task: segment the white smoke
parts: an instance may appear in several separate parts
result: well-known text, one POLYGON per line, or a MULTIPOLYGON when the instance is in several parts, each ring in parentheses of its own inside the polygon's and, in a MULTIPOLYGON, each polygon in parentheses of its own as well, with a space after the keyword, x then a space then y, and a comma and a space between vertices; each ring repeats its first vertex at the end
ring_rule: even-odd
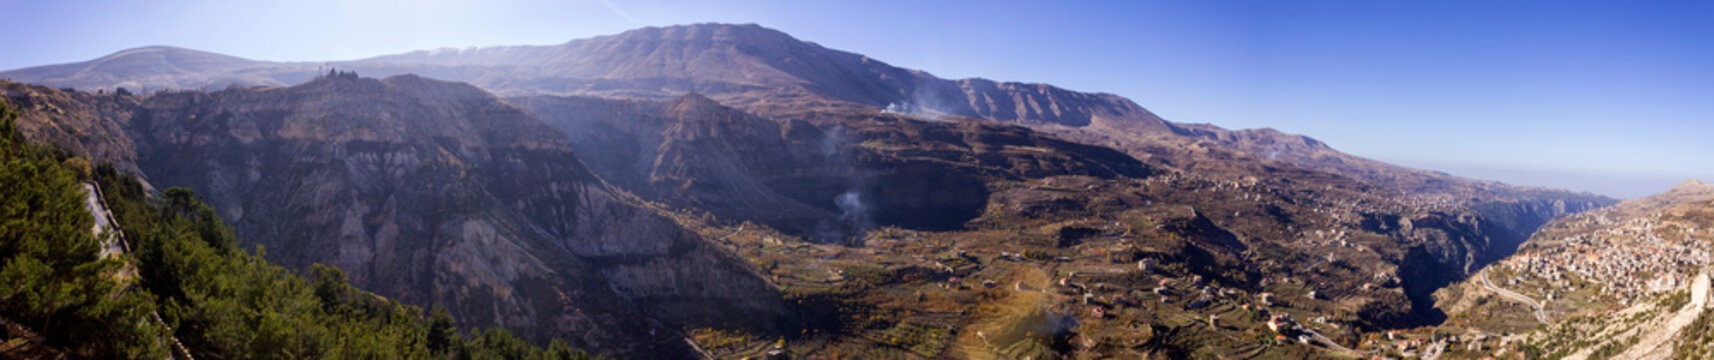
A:
POLYGON ((873 223, 870 219, 869 210, 862 200, 861 193, 854 188, 841 194, 834 198, 835 205, 841 210, 841 214, 840 218, 841 222, 848 225, 852 229, 860 232, 874 227, 873 223))
POLYGON ((925 85, 921 85, 911 91, 910 96, 905 100, 889 103, 882 111, 886 113, 906 115, 932 121, 941 121, 945 116, 952 115, 954 107, 945 99, 922 89, 925 85))
POLYGON ((870 206, 866 203, 862 192, 866 182, 866 177, 851 160, 851 156, 845 150, 847 142, 842 127, 834 127, 827 132, 821 150, 829 165, 836 168, 851 182, 846 190, 832 198, 833 205, 840 211, 838 218, 824 220, 817 226, 816 237, 823 240, 843 240, 859 235, 876 226, 872 219, 870 206))
POLYGON ((943 117, 949 114, 933 106, 925 106, 914 100, 910 101, 889 103, 882 111, 885 113, 905 115, 931 121, 941 121, 943 117))
POLYGON ((836 126, 825 133, 821 148, 822 154, 828 161, 849 166, 848 162, 840 156, 842 153, 841 149, 844 143, 843 127, 836 126))

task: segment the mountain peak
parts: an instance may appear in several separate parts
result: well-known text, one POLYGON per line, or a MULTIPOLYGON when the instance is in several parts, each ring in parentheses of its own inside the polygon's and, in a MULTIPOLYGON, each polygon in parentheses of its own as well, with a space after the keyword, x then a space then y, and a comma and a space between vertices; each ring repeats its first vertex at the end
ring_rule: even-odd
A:
POLYGON ((239 57, 178 47, 161 45, 152 45, 122 50, 91 61, 89 67, 94 68, 115 66, 128 67, 148 66, 157 67, 168 67, 178 71, 201 71, 205 68, 227 68, 259 65, 260 62, 239 57))
POLYGON ((198 88, 223 82, 250 85, 269 83, 255 79, 221 78, 224 74, 241 69, 260 67, 271 63, 214 53, 169 46, 155 45, 122 50, 90 61, 40 66, 0 72, 0 76, 23 82, 87 89, 121 87, 145 88, 152 87, 198 88))
POLYGON ((692 90, 673 100, 673 107, 698 107, 721 106, 718 102, 692 90))
POLYGON ((653 37, 687 39, 706 36, 711 39, 719 40, 746 42, 760 40, 783 41, 781 40, 800 41, 779 30, 765 27, 754 23, 737 24, 723 23, 698 23, 694 24, 654 27, 646 27, 623 32, 615 36, 623 38, 636 37, 653 37))
POLYGON ((163 45, 150 45, 126 49, 118 51, 98 59, 108 59, 126 56, 152 54, 179 54, 205 56, 212 56, 228 58, 239 60, 248 60, 239 57, 197 50, 173 46, 163 45))
MULTIPOLYGON (((697 24, 639 28, 614 35, 588 39, 593 42, 629 46, 641 46, 647 48, 664 48, 675 54, 686 55, 719 49, 735 49, 739 52, 770 59, 802 56, 806 53, 826 50, 814 43, 800 40, 784 32, 754 24, 701 23, 697 24)), ((574 45, 580 41, 574 40, 570 45, 574 45)))
POLYGON ((672 100, 667 107, 669 115, 680 118, 739 118, 745 116, 739 111, 726 106, 697 92, 689 92, 672 100))
POLYGON ((1710 185, 1693 178, 1684 181, 1675 186, 1672 190, 1700 190, 1714 188, 1714 185, 1710 185))

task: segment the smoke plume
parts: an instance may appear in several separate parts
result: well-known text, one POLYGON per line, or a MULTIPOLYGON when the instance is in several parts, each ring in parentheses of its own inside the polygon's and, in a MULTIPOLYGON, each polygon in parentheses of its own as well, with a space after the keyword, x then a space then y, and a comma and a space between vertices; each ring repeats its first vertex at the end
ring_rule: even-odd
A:
POLYGON ((836 168, 843 178, 851 180, 846 190, 830 199, 835 208, 841 212, 837 218, 823 220, 817 227, 816 238, 822 241, 836 241, 849 239, 875 227, 870 214, 871 208, 865 201, 863 191, 866 184, 866 174, 857 167, 852 159, 852 155, 847 151, 848 143, 842 127, 835 127, 826 133, 822 148, 823 155, 831 167, 836 168))

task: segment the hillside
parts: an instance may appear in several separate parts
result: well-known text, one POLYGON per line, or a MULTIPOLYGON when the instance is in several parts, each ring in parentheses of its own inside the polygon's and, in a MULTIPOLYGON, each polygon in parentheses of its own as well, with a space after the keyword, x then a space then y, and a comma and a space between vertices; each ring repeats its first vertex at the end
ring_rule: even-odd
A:
MULTIPOLYGON (((433 78, 468 82, 503 95, 581 95, 603 97, 670 99, 687 92, 698 92, 718 101, 769 118, 789 117, 826 106, 849 106, 929 117, 962 116, 1019 124, 1081 141, 1119 148, 1144 159, 1158 155, 1145 149, 1161 139, 1188 141, 1207 140, 1253 156, 1334 173, 1414 194, 1463 201, 1473 197, 1504 200, 1550 197, 1555 199, 1612 201, 1594 196, 1522 188, 1400 167, 1341 153, 1313 139, 1264 129, 1232 131, 1205 124, 1179 124, 1167 122, 1128 99, 1108 94, 1076 92, 1047 85, 972 79, 942 79, 921 71, 899 68, 862 55, 831 49, 758 25, 700 24, 680 26, 652 27, 554 45, 432 50, 331 63, 335 66, 378 77, 412 73, 433 78)), ((195 66, 161 60, 179 58, 200 59, 214 55, 179 49, 155 47, 129 50, 89 62, 0 72, 0 76, 18 81, 86 89, 113 88, 119 79, 146 83, 147 88, 211 88, 201 84, 282 85, 295 83, 314 75, 305 65, 232 60, 216 66, 195 66), (105 82, 73 81, 44 70, 58 67, 77 68, 109 80, 105 82), (172 68, 176 76, 194 78, 190 85, 155 80, 160 72, 137 69, 172 68), (149 63, 148 67, 103 67, 117 59, 127 63, 149 63), (231 80, 247 73, 267 80, 231 80), (178 56, 138 56, 165 52, 178 56)))
MULTIPOLYGON (((27 106, 25 135, 137 171, 156 188, 185 186, 208 199, 248 246, 265 245, 266 258, 300 271, 321 262, 344 270, 354 284, 411 305, 444 305, 466 327, 501 325, 540 345, 555 338, 618 357, 763 357, 775 352, 803 358, 1204 357, 1287 358, 1389 354, 1380 334, 1443 324, 1464 308, 1436 302, 1433 294, 1508 255, 1549 219, 1613 203, 1604 197, 1464 179, 1357 158, 1304 136, 1167 122, 1126 98, 1035 84, 945 79, 817 45, 756 25, 701 24, 637 30, 561 44, 418 52, 333 64, 341 70, 286 83, 302 66, 266 62, 197 72, 176 64, 171 78, 210 80, 240 72, 269 78, 253 87, 112 94, 96 83, 97 94, 6 82, 6 98, 27 106)), ((155 81, 152 73, 84 65, 119 77, 155 81)))
POLYGON ((470 331, 471 339, 461 338, 443 308, 428 313, 350 286, 341 270, 315 265, 305 278, 239 248, 228 226, 191 192, 182 188, 169 189, 160 197, 149 198, 140 183, 106 163, 92 169, 87 161, 19 137, 10 108, 0 101, 0 176, 8 186, 0 192, 7 200, 0 221, 0 274, 14 282, 0 291, 0 358, 91 358, 364 357, 430 358, 495 356, 501 354, 532 358, 589 358, 556 340, 547 350, 532 347, 503 330, 470 331))
MULTIPOLYGON (((98 119, 122 125, 136 147, 137 166, 155 187, 185 186, 196 190, 231 220, 248 246, 265 245, 269 259, 298 270, 319 262, 346 270, 353 283, 410 304, 446 306, 452 315, 472 328, 502 325, 539 344, 556 337, 572 338, 579 347, 598 348, 609 355, 685 351, 679 343, 649 341, 645 334, 666 324, 726 323, 770 332, 785 320, 780 301, 757 275, 670 222, 603 184, 573 155, 563 135, 477 88, 408 76, 377 80, 336 74, 294 87, 160 93, 135 102, 124 117, 98 119)), ((95 101, 112 101, 126 107, 131 98, 93 97, 95 101)), ((76 99, 57 90, 36 88, 37 93, 76 99)))
POLYGON ((1145 177, 1159 171, 1109 149, 1067 142, 1020 128, 977 121, 929 122, 896 115, 855 113, 780 124, 721 104, 695 93, 668 101, 619 100, 579 97, 538 96, 511 100, 568 133, 577 152, 601 161, 591 166, 602 178, 651 200, 682 207, 706 210, 725 218, 760 222, 796 234, 832 239, 874 227, 893 225, 916 229, 941 230, 956 229, 980 213, 989 196, 984 184, 993 180, 1069 175, 1145 177))
POLYGON ((1702 358, 1708 353, 1708 316, 1709 265, 1714 262, 1714 239, 1705 231, 1714 225, 1714 186, 1689 179, 1667 192, 1557 219, 1540 230, 1513 255, 1490 266, 1478 280, 1450 288, 1442 296, 1453 313, 1447 328, 1522 333, 1485 346, 1515 351, 1513 358, 1702 358), (1506 293, 1504 298, 1489 294, 1506 293))
MULTIPOLYGON (((1130 348, 1082 349, 1100 354, 1225 354, 1230 356, 1293 356, 1304 349, 1226 342, 1150 343, 1136 331, 1105 328, 1103 324, 1146 322, 1162 326, 1145 331, 1190 332, 1208 336, 1225 331, 1254 338, 1263 311, 1253 305, 1260 293, 1302 295, 1320 288, 1318 297, 1266 309, 1303 319, 1326 317, 1335 325, 1318 330, 1338 335, 1353 348, 1363 332, 1437 322, 1429 294, 1484 256, 1494 237, 1519 236, 1476 211, 1389 195, 1395 193, 1325 173, 1251 159, 1218 147, 1205 147, 1201 165, 1178 173, 1126 159, 1109 149, 1082 147, 1016 126, 982 125, 989 122, 952 116, 935 122, 879 111, 840 116, 836 111, 775 123, 694 94, 671 100, 612 100, 591 97, 530 96, 510 99, 571 135, 573 148, 592 159, 605 159, 590 167, 606 180, 681 211, 680 221, 719 241, 775 276, 773 281, 792 297, 842 311, 810 323, 810 331, 828 332, 827 338, 800 339, 787 349, 832 346, 845 356, 897 354, 875 349, 865 339, 896 337, 918 354, 975 356, 1003 349, 972 345, 969 332, 1000 325, 991 322, 997 308, 1015 300, 1083 324, 1072 338, 1097 344, 1105 341, 1137 341, 1130 348), (982 211, 938 225, 923 222, 950 210, 886 219, 885 214, 911 214, 908 208, 886 208, 885 197, 919 198, 932 207, 937 201, 959 199, 952 189, 986 189, 965 198, 982 211), (849 223, 860 218, 871 223, 833 238, 810 224, 849 223), (1230 329, 1201 334, 1196 321, 1220 314, 1233 324, 1230 329), (756 212, 727 206, 777 200, 776 206, 804 211, 756 212), (931 159, 934 171, 920 174, 890 170, 898 164, 931 159), (1202 286, 1212 285, 1209 309, 1185 308, 1202 286), (1155 281, 1204 283, 1158 297, 1155 281), (950 179, 971 184, 926 186, 935 196, 910 195, 918 186, 950 179), (1158 262, 1175 270, 1138 271, 1136 261, 1158 262), (884 200, 861 208, 840 199, 884 200), (1088 292, 1102 301, 1082 304, 1074 295, 1088 292), (1054 287, 1062 276, 1081 286, 1054 287), (989 280, 1012 291, 986 291, 989 280), (842 319, 890 316, 896 321, 842 319), (913 296, 935 307, 911 305, 913 296), (887 186, 850 187, 853 181, 887 186), (851 216, 851 210, 866 209, 871 215, 851 216), (1143 304, 1146 313, 1125 310, 1143 304), (1108 290, 1089 291, 1097 282, 1108 290)), ((732 355, 759 354, 760 342, 735 343, 715 349, 732 355)), ((730 333, 692 333, 703 340, 729 342, 730 333)), ((1023 339, 1052 349, 1055 339, 1023 339)))
POLYGON ((243 86, 291 84, 304 81, 314 76, 313 67, 250 60, 226 55, 168 46, 152 46, 124 50, 86 62, 41 66, 0 72, 0 77, 17 81, 91 90, 101 89, 111 91, 122 87, 135 92, 165 89, 218 89, 234 84, 243 86), (283 72, 282 67, 295 68, 300 71, 283 72))
MULTIPOLYGON (((504 324, 530 337, 581 336, 576 344, 611 354, 630 354, 624 342, 592 342, 625 326, 547 328, 471 310, 485 298, 469 291, 509 285, 524 296, 494 297, 503 312, 542 311, 527 292, 542 288, 471 270, 513 269, 519 277, 552 276, 571 285, 553 288, 574 299, 571 322, 629 310, 601 307, 617 298, 657 308, 653 321, 685 321, 691 340, 735 355, 769 342, 772 325, 798 329, 786 348, 793 353, 828 345, 856 354, 888 355, 863 341, 898 331, 926 331, 918 353, 977 354, 999 350, 969 344, 971 334, 993 326, 994 307, 1016 301, 1079 318, 1078 342, 1124 341, 1128 335, 1106 326, 1139 320, 1160 324, 1156 332, 1199 331, 1191 320, 1222 313, 1232 325, 1207 335, 1262 336, 1256 313, 1287 313, 1300 319, 1329 318, 1321 331, 1351 347, 1363 332, 1435 322, 1435 311, 1419 298, 1456 277, 1496 231, 1467 211, 1400 201, 1370 186, 1329 174, 1233 157, 1184 172, 1165 171, 1110 149, 1067 142, 1026 128, 972 119, 933 121, 880 112, 836 114, 780 124, 692 94, 669 101, 547 97, 514 100, 532 110, 523 112, 467 86, 404 76, 380 80, 337 74, 295 87, 159 93, 140 99, 130 118, 112 119, 134 136, 140 166, 158 186, 189 184, 237 221, 237 231, 289 266, 323 261, 347 269, 353 281, 409 303, 444 304, 462 322, 504 324), (659 254, 651 263, 694 261, 698 245, 747 260, 737 274, 760 273, 770 290, 744 292, 732 301, 791 303, 781 319, 734 327, 717 323, 722 315, 671 312, 674 306, 731 313, 707 301, 653 302, 654 292, 708 289, 698 285, 653 282, 665 271, 639 272, 621 257, 561 257, 554 273, 542 271, 555 253, 535 233, 444 232, 445 223, 467 228, 589 223, 584 220, 527 222, 528 217, 588 209, 529 211, 530 206, 587 203, 599 191, 532 202, 526 190, 547 179, 588 184, 608 173, 617 184, 665 203, 693 243, 659 254), (756 207, 721 207, 722 201, 762 199, 770 193, 814 209, 808 222, 774 222, 756 207), (1020 299, 978 284, 1064 277, 1084 284, 1020 299), (901 305, 902 297, 951 280, 949 274, 972 282, 922 296, 945 296, 947 308, 901 305), (1124 312, 1113 296, 1178 304, 1147 312, 1124 312), (1094 309, 1064 294, 1088 291, 1104 300, 1098 307, 1119 312, 1090 317, 1094 309), (1264 293, 1303 298, 1247 310, 1264 293), (617 166, 573 163, 580 149, 617 166), (1159 300, 1144 294, 1162 280, 1193 287, 1168 287, 1159 300), (495 163, 533 164, 529 173, 513 174, 495 163), (1146 258, 1166 270, 1131 272, 1146 258), (881 313, 903 322, 851 321, 881 313), (1191 295, 1210 285, 1206 309, 1191 295), (417 160, 413 167, 411 154, 440 154, 438 162, 417 160), (464 289, 449 298, 424 289, 464 289), (909 274, 950 266, 948 275, 909 274), (433 241, 407 243, 412 230, 433 241), (422 265, 437 274, 420 285, 422 265), (434 260, 425 262, 397 255, 416 253, 434 260)), ((1218 342, 1160 342, 1137 349, 1077 350, 1104 353, 1308 354, 1314 348, 1218 342)), ((631 238, 572 251, 617 251, 670 238, 673 225, 629 222, 631 238)), ((748 281, 690 263, 700 282, 732 289, 748 281)), ((1027 337, 1020 344, 1053 344, 1061 340, 1027 337)))

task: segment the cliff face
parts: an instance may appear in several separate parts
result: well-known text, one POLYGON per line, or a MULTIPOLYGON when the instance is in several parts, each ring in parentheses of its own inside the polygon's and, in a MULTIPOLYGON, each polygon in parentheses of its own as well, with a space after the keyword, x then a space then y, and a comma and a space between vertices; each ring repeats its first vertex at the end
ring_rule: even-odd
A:
POLYGON ((1407 239, 1407 255, 1400 259, 1399 273, 1405 292, 1411 303, 1408 318, 1395 318, 1395 326, 1409 327, 1438 324, 1446 318, 1445 309, 1437 308, 1434 292, 1465 280, 1487 265, 1510 255, 1541 226, 1555 217, 1587 210, 1602 206, 1594 203, 1567 203, 1563 201, 1543 202, 1509 202, 1489 204, 1458 213, 1429 213, 1406 217, 1380 217, 1369 223, 1376 231, 1407 239))
POLYGON ((590 160, 590 168, 609 182, 645 198, 683 208, 703 209, 727 218, 752 220, 798 230, 814 227, 818 221, 836 216, 837 212, 816 199, 798 199, 774 187, 780 183, 802 177, 830 177, 840 170, 838 164, 828 163, 821 149, 824 135, 819 129, 803 124, 780 124, 723 106, 699 95, 691 94, 671 101, 615 100, 580 97, 541 96, 511 99, 566 133, 574 149, 590 160))
POLYGON ((981 212, 988 200, 988 181, 1066 175, 1145 177, 1156 170, 1117 152, 1046 137, 1023 128, 970 121, 928 122, 882 112, 825 114, 811 119, 778 122, 740 111, 694 93, 670 101, 624 100, 550 96, 516 98, 512 100, 565 131, 580 154, 595 160, 590 167, 603 178, 644 197, 679 207, 707 210, 723 218, 759 221, 794 234, 826 239, 852 235, 864 229, 892 225, 915 229, 956 229, 981 212))
POLYGON ((127 134, 122 121, 129 118, 140 98, 133 96, 108 93, 96 94, 63 91, 46 87, 0 80, 0 99, 10 104, 20 115, 16 122, 20 132, 31 140, 52 145, 94 160, 113 162, 120 170, 136 172, 137 154, 133 140, 127 134))
POLYGON ((184 186, 196 190, 234 224, 243 239, 266 248, 268 258, 294 269, 321 262, 345 269, 356 285, 413 304, 445 304, 466 326, 504 325, 533 340, 563 336, 617 355, 674 357, 680 344, 650 338, 651 329, 669 332, 677 325, 725 324, 764 331, 776 331, 784 315, 777 292, 739 260, 705 244, 699 237, 608 187, 580 161, 561 132, 475 87, 408 76, 379 80, 339 75, 292 87, 161 93, 135 103, 119 120, 135 143, 137 165, 157 187, 184 186))

